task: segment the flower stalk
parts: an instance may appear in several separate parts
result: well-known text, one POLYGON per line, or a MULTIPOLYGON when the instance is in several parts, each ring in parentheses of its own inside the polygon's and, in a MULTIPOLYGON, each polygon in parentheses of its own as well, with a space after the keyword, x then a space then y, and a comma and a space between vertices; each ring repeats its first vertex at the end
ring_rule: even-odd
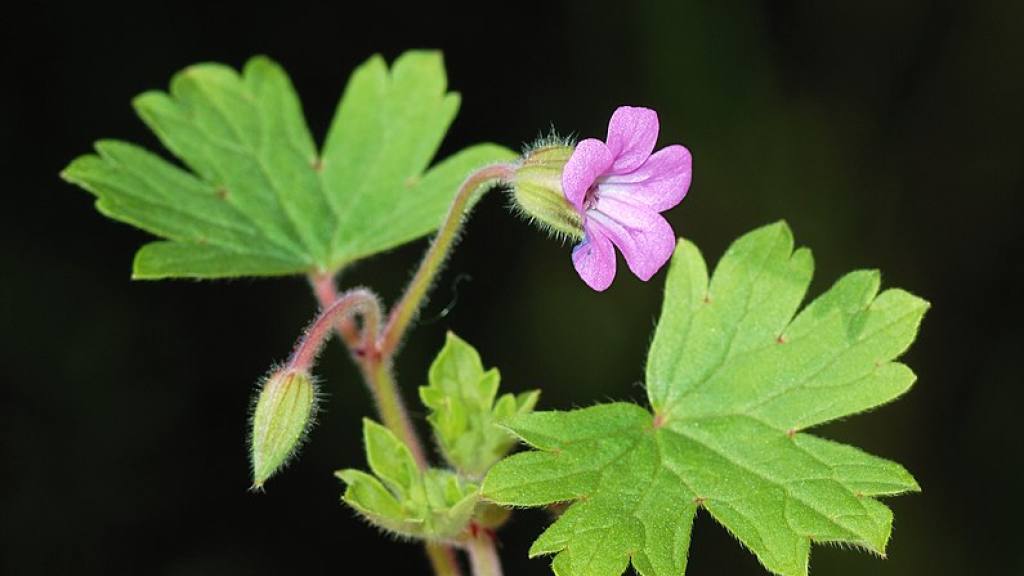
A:
POLYGON ((379 344, 380 353, 386 356, 393 354, 403 338, 407 329, 422 305, 430 286, 446 259, 457 237, 465 216, 480 190, 486 190, 485 185, 496 181, 507 180, 514 174, 514 168, 506 164, 495 164, 477 170, 464 181, 454 199, 446 217, 413 278, 402 297, 390 312, 387 324, 382 333, 379 344))
MULTIPOLYGON (((354 315, 361 315, 363 322, 362 335, 355 339, 358 346, 373 342, 380 325, 381 309, 377 295, 365 288, 356 288, 346 292, 334 300, 323 305, 320 313, 297 344, 287 364, 288 369, 308 371, 312 368, 316 358, 333 329, 338 325, 340 333, 343 329, 342 324, 346 321, 350 323, 354 315)), ((343 336, 347 343, 350 337, 343 336)))
MULTIPOLYGON (((335 302, 339 296, 334 277, 329 274, 323 273, 309 276, 310 284, 322 309, 335 302)), ((348 349, 355 349, 359 347, 360 332, 351 315, 343 315, 338 318, 335 326, 336 330, 348 349)))

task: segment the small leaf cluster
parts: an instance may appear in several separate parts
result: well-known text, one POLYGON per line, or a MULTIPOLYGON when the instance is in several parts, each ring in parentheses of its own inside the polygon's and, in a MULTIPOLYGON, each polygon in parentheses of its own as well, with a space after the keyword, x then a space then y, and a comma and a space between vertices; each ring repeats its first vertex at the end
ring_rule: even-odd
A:
POLYGON ((436 469, 420 470, 407 446, 385 427, 365 418, 363 427, 365 451, 372 475, 362 471, 349 469, 336 472, 336 476, 347 484, 342 500, 374 524, 393 533, 413 538, 446 540, 455 538, 461 533, 472 516, 479 498, 477 485, 467 481, 451 471, 436 469))
POLYGON ((508 513, 479 498, 479 479, 515 446, 517 440, 501 423, 530 413, 538 399, 539 391, 498 395, 500 377, 497 369, 485 370, 477 350, 457 336, 449 332, 444 346, 431 365, 428 377, 429 385, 420 388, 420 396, 431 411, 428 417, 443 456, 454 469, 420 468, 406 445, 388 429, 370 420, 364 420, 364 445, 371 474, 350 468, 335 473, 346 485, 343 501, 372 523, 392 533, 418 539, 447 541, 460 539, 471 520, 482 526, 493 527, 503 522, 508 513))
POLYGON ((471 477, 482 477, 490 467, 508 453, 516 443, 515 437, 498 425, 518 415, 528 414, 537 403, 540 391, 534 390, 518 394, 507 393, 497 397, 500 381, 500 373, 495 367, 485 371, 479 355, 473 347, 449 331, 444 346, 430 367, 428 375, 429 386, 420 387, 419 392, 422 403, 431 410, 427 417, 444 458, 458 471, 471 477))

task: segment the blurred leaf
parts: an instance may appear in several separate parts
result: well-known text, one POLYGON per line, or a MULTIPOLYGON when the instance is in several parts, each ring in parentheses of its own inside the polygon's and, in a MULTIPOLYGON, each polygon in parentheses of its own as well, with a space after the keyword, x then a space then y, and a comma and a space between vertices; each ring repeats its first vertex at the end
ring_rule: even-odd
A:
POLYGON ((98 211, 166 239, 146 245, 135 255, 134 278, 262 276, 336 271, 351 262, 420 237, 437 227, 462 180, 477 167, 515 157, 507 148, 489 144, 474 145, 427 169, 458 109, 459 95, 446 92, 446 77, 440 53, 412 51, 398 57, 390 71, 380 56, 372 57, 352 74, 322 152, 318 153, 289 78, 277 64, 265 57, 252 58, 241 73, 220 64, 196 64, 174 76, 169 93, 150 91, 134 99, 135 109, 168 149, 188 167, 189 172, 130 143, 100 140, 95 154, 78 157, 61 175, 96 195, 98 211))
POLYGON ((709 285, 705 263, 695 245, 682 240, 673 258, 662 311, 647 365, 647 390, 653 413, 634 404, 616 403, 567 412, 541 412, 514 419, 510 428, 537 451, 514 455, 494 466, 483 483, 483 496, 502 504, 534 507, 562 501, 576 502, 532 544, 531 555, 556 554, 552 568, 560 576, 615 576, 625 571, 630 562, 644 576, 674 576, 685 572, 692 520, 701 506, 736 536, 772 573, 806 575, 811 541, 848 543, 882 555, 891 532, 892 512, 873 497, 919 490, 917 483, 900 465, 800 432, 807 427, 868 409, 896 398, 910 387, 915 377, 907 367, 893 361, 911 345, 928 303, 896 288, 878 294, 879 274, 863 270, 846 275, 793 319, 810 281, 813 265, 808 249, 793 250, 792 234, 783 222, 752 231, 734 243, 722 259, 709 285))
POLYGON ((429 371, 429 385, 419 388, 420 399, 431 411, 428 417, 445 459, 461 472, 479 478, 516 444, 515 437, 497 424, 518 415, 529 413, 536 404, 540 391, 531 391, 516 395, 507 392, 495 401, 501 376, 496 368, 485 371, 479 355, 473 347, 449 331, 445 345, 432 364, 429 371))

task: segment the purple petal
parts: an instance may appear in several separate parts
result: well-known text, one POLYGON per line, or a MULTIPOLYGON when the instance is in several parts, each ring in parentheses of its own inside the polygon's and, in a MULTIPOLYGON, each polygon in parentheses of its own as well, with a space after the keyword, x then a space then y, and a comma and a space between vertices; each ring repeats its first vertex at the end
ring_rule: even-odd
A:
POLYGON ((623 202, 617 199, 601 196, 596 208, 588 211, 587 216, 595 229, 600 228, 621 251, 631 271, 642 280, 647 281, 670 259, 675 246, 675 235, 670 225, 662 216, 652 209, 623 202))
POLYGON ((646 108, 622 106, 615 110, 609 123, 606 141, 613 158, 612 173, 618 174, 630 172, 641 166, 648 158, 653 150, 659 133, 659 123, 657 113, 653 110, 646 108))
POLYGON ((587 285, 596 291, 603 291, 609 287, 613 280, 616 272, 616 257, 611 243, 603 230, 588 223, 585 227, 586 239, 574 248, 572 255, 573 264, 579 275, 587 285))
POLYGON ((612 156, 605 144, 598 139, 585 139, 577 144, 576 148, 563 169, 562 178, 562 186, 565 197, 582 213, 586 193, 598 177, 605 173, 612 163, 612 156))
POLYGON ((690 186, 692 178, 692 159, 689 151, 684 146, 674 145, 662 149, 648 158, 646 162, 631 173, 610 175, 602 179, 599 184, 600 196, 614 198, 628 203, 645 206, 658 212, 662 212, 675 206, 684 198, 690 186))

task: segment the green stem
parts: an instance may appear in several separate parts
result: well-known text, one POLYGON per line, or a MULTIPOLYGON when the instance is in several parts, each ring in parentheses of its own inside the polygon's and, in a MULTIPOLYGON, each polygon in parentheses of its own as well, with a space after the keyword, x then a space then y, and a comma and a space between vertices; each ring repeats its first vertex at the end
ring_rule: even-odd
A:
MULTIPOLYGON (((420 468, 425 469, 427 464, 422 444, 408 415, 392 373, 390 359, 381 358, 373 338, 365 338, 356 332, 345 337, 345 327, 339 322, 333 325, 340 332, 351 356, 355 360, 374 399, 377 410, 385 426, 405 441, 420 468)), ((435 576, 462 576, 454 550, 445 544, 424 543, 435 576)), ((335 309, 338 294, 333 278, 327 276, 326 280, 319 278, 313 283, 318 301, 325 311, 335 309)), ((364 321, 364 328, 367 332, 366 336, 375 335, 377 328, 372 312, 370 322, 364 321)), ((328 321, 314 322, 314 326, 324 326, 328 321)), ((354 325, 350 325, 354 332, 354 325)))
POLYGON ((467 540, 465 547, 470 560, 471 571, 473 576, 502 576, 502 568, 493 537, 488 530, 479 529, 476 534, 467 540))
POLYGON ((409 449, 419 468, 424 471, 428 466, 425 450, 406 409, 392 371, 390 359, 384 359, 366 352, 361 367, 364 377, 370 388, 383 424, 402 439, 409 449))
POLYGON ((435 576, 461 576, 461 571, 454 550, 451 546, 436 543, 426 542, 425 545, 426 552, 431 563, 435 576))
POLYGON ((450 207, 446 217, 413 278, 398 303, 392 308, 386 325, 380 336, 378 348, 381 355, 386 358, 391 356, 401 342, 407 329, 422 305, 434 278, 441 268, 446 259, 462 225, 465 216, 472 204, 474 197, 480 188, 495 181, 510 179, 515 169, 509 164, 496 164, 479 169, 468 177, 460 187, 450 207))
MULTIPOLYGON (((466 215, 481 188, 495 181, 510 179, 515 168, 505 163, 481 168, 469 176, 459 188, 444 220, 404 294, 391 311, 386 325, 377 337, 373 338, 376 326, 371 323, 364 325, 364 333, 360 334, 348 314, 331 319, 357 364, 372 394, 380 417, 387 428, 403 439, 421 469, 426 469, 428 464, 423 446, 407 413, 392 372, 392 359, 409 326, 420 309, 432 283, 451 250, 466 215)), ((466 548, 477 576, 501 576, 501 570, 493 540, 489 534, 482 532, 471 540, 466 548)), ((441 544, 425 543, 426 551, 436 576, 460 576, 461 572, 452 547, 441 544)), ((338 296, 332 275, 320 275, 309 278, 322 309, 332 309, 338 296)))

